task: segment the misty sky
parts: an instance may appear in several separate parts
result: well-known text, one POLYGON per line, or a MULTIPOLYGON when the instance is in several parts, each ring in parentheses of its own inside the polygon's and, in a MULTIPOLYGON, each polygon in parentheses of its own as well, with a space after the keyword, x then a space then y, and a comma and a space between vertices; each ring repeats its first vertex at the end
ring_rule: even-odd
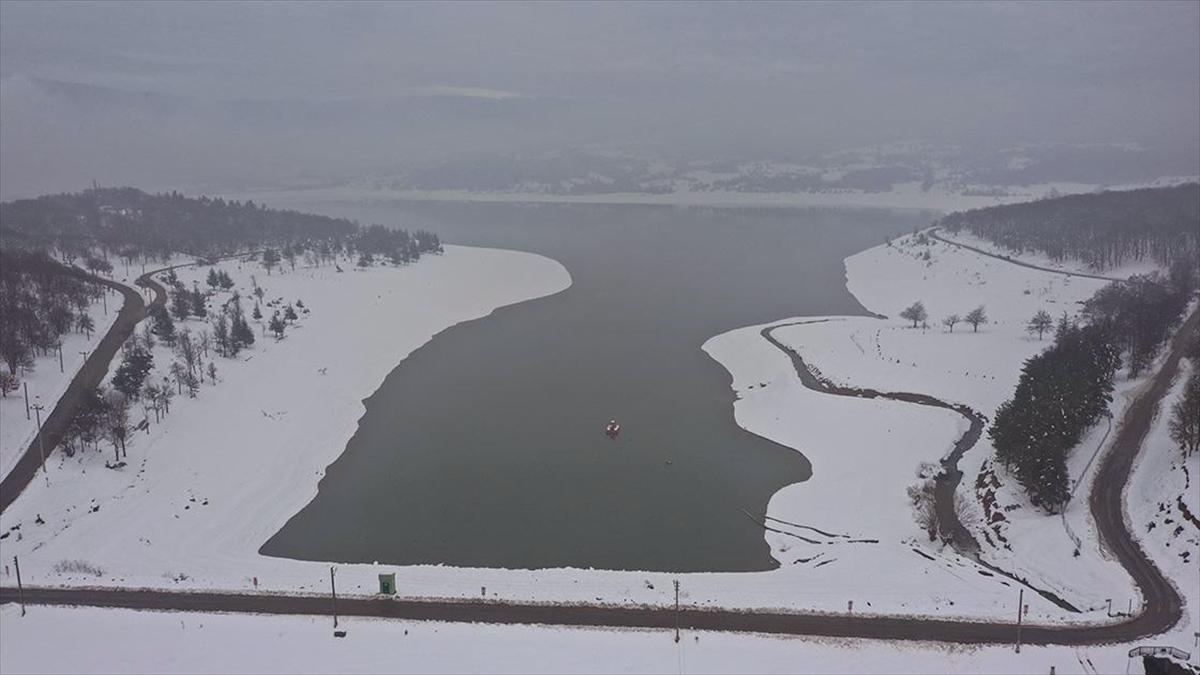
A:
MULTIPOLYGON (((1031 141, 1139 141, 1196 144, 1200 132, 1200 3, 926 4, 615 4, 417 4, 17 3, 0 3, 0 124, 4 181, 17 181, 22 161, 50 169, 29 156, 43 142, 56 158, 81 143, 80 156, 95 164, 115 146, 89 141, 88 116, 73 117, 45 99, 37 83, 47 80, 166 95, 177 107, 202 109, 245 100, 293 103, 295 119, 282 115, 293 134, 263 148, 295 149, 301 161, 354 165, 315 133, 345 134, 346 149, 369 166, 385 162, 388 152, 433 156, 479 146, 540 146, 578 142, 657 142, 676 150, 704 152, 828 149, 910 138, 965 144, 1031 141), (382 113, 353 129, 325 129, 310 110, 369 110, 383 102, 451 94, 506 103, 504 123, 438 127, 400 124, 376 126, 382 113)), ((272 135, 219 107, 181 123, 179 111, 133 112, 126 127, 114 115, 97 122, 96 132, 119 138, 138 132, 198 136, 177 141, 184 153, 203 146, 203 162, 222 162, 221 147, 230 146, 230 161, 249 162, 231 146, 272 135)))

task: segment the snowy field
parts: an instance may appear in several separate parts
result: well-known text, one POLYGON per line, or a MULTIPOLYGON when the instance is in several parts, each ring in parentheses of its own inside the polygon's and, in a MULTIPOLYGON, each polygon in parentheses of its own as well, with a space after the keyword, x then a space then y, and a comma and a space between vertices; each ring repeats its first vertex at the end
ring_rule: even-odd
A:
POLYGON ((43 421, 48 416, 76 373, 87 359, 81 352, 91 352, 103 337, 119 313, 123 300, 121 296, 111 289, 102 287, 106 297, 97 299, 86 310, 95 325, 90 335, 82 332, 70 331, 62 336, 62 370, 57 352, 36 358, 32 370, 20 375, 21 387, 0 399, 0 477, 6 475, 21 454, 36 437, 36 415, 31 409, 27 420, 24 394, 27 387, 30 405, 38 403, 46 407, 41 412, 43 421))
MULTIPOLYGON (((52 489, 35 484, 0 519, 4 556, 21 555, 25 581, 32 584, 244 589, 321 592, 327 583, 327 564, 261 557, 256 548, 313 495, 322 471, 343 449, 369 396, 392 365, 448 324, 485 314, 497 306, 554 292, 570 284, 565 270, 552 261, 528 254, 450 247, 448 253, 403 269, 304 269, 267 276, 259 265, 222 264, 243 289, 253 273, 269 299, 302 300, 311 309, 280 343, 263 336, 241 363, 219 361, 218 384, 203 386, 198 399, 177 398, 170 417, 130 446, 130 466, 122 471, 105 470, 98 458, 55 461, 52 489), (378 330, 351 330, 366 314, 378 330)), ((802 388, 786 356, 748 326, 713 338, 703 348, 732 372, 738 424, 802 451, 813 462, 814 479, 779 491, 768 507, 775 527, 806 537, 766 533, 781 569, 757 574, 680 574, 685 605, 814 610, 855 613, 1010 619, 1015 614, 1017 586, 929 542, 913 520, 905 492, 921 463, 940 460, 966 425, 957 414, 907 404, 826 396, 802 388)), ((928 393, 990 412, 1013 391, 1021 361, 1047 344, 1024 332, 1024 321, 1038 309, 1071 312, 1103 282, 1025 269, 936 242, 923 249, 900 240, 847 258, 848 287, 868 309, 893 316, 915 299, 923 299, 937 328, 913 330, 900 320, 851 317, 774 332, 835 382, 928 393), (984 303, 992 320, 975 333, 960 324, 951 335, 936 321, 946 312, 962 313, 984 303)), ((339 591, 370 594, 379 571, 395 571, 402 596, 479 597, 481 586, 491 599, 669 604, 670 574, 570 569, 517 570, 339 565, 339 591)), ((1097 550, 1081 496, 1069 508, 1067 521, 1084 544, 1081 558, 1070 558, 1073 540, 1060 519, 1036 515, 1027 504, 1010 513, 1013 549, 987 552, 1001 566, 1029 556, 1022 573, 1088 610, 1071 615, 1036 594, 1025 593, 1029 622, 1107 621, 1103 599, 1134 594, 1126 574, 1097 550)), ((872 658, 913 671, 1048 670, 1073 672, 1085 657, 1124 667, 1123 646, 1092 650, 1027 650, 1020 662, 1002 659, 1003 649, 948 651, 861 642, 855 660, 815 658, 811 669, 871 669, 872 658)), ((661 655, 655 633, 446 626, 439 631, 502 635, 514 669, 530 667, 520 644, 577 640, 582 654, 629 650, 628 671, 675 669, 673 644, 661 655)), ((691 670, 799 669, 796 653, 820 655, 825 643, 769 638, 704 635, 700 645, 728 645, 692 662, 691 670), (742 640, 755 655, 736 660, 742 640)), ((238 627, 252 618, 177 616, 112 611, 112 615, 174 627, 178 619, 224 627, 214 633, 259 634, 238 627)), ((473 654, 450 658, 433 643, 411 669, 478 669, 473 654)), ((990 451, 985 438, 960 463, 966 475, 959 491, 970 491, 990 451)), ((283 625, 313 626, 314 619, 255 619, 265 640, 281 636, 283 625)), ((1072 458, 1072 476, 1081 475, 1106 429, 1100 428, 1072 458)), ((564 650, 562 660, 535 660, 550 670, 595 669, 564 650)), ((66 626, 103 610, 47 610, 66 626)), ((1023 500, 1006 480, 996 497, 1005 504, 1023 500)), ((345 668, 408 668, 366 658, 345 668)), ((367 631, 398 631, 401 624, 361 621, 367 631)), ((1154 465, 1138 465, 1149 487, 1159 480, 1154 465)), ((204 268, 179 271, 186 284, 205 275, 204 268)), ((146 670, 171 669, 170 662, 139 661, 146 670)), ((205 643, 192 635, 180 652, 205 643)), ((1185 580, 1196 568, 1175 566, 1185 580)), ((1174 643, 1187 647, 1180 627, 1174 643)), ((1126 393, 1139 383, 1120 382, 1126 393)))
POLYGON ((119 610, 31 607, 25 618, 13 604, 0 607, 0 672, 47 673, 192 673, 196 672, 397 673, 580 673, 603 672, 642 673, 1044 673, 1077 674, 1140 672, 1140 662, 1127 660, 1125 647, 1023 647, 1019 655, 1010 646, 960 647, 922 643, 819 639, 684 631, 678 645, 669 631, 610 630, 375 620, 354 618, 338 623, 349 633, 345 639, 333 639, 330 618, 145 612, 119 610))

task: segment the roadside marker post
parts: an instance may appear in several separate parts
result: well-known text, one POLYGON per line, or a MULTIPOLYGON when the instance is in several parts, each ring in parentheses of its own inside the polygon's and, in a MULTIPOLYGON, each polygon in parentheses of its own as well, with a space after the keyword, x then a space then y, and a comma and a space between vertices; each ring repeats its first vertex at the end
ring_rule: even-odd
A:
POLYGON ((680 643, 679 624, 679 580, 673 582, 675 594, 675 631, 674 642, 680 643))
POLYGON ((1023 588, 1019 590, 1018 614, 1016 643, 1016 653, 1020 654, 1021 640, 1022 618, 1024 605, 1023 600, 1023 588))
POLYGON ((14 555, 13 560, 17 581, 19 602, 21 607, 21 616, 24 617, 26 613, 25 604, 23 598, 23 587, 20 574, 18 557, 14 555))

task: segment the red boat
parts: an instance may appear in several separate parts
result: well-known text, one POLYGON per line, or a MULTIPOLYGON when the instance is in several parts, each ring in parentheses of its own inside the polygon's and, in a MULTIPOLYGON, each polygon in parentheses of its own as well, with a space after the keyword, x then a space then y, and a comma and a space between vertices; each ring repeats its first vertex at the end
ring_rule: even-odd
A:
POLYGON ((616 439, 620 432, 620 426, 615 420, 611 420, 608 424, 605 429, 605 434, 611 439, 616 439))

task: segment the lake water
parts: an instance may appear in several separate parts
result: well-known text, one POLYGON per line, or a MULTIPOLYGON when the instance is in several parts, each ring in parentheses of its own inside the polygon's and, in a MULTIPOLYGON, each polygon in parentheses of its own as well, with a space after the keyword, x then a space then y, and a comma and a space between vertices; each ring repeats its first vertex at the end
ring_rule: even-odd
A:
POLYGON ((574 567, 667 571, 756 571, 775 567, 761 530, 743 511, 762 514, 777 489, 810 478, 811 468, 801 452, 764 440, 735 426, 729 373, 700 349, 708 338, 734 328, 799 315, 866 313, 845 288, 843 257, 930 221, 931 214, 875 210, 713 209, 648 206, 395 203, 378 204, 304 204, 301 208, 393 225, 434 229, 446 242, 539 252, 563 263, 574 283, 563 293, 499 310, 490 316, 449 328, 396 366, 370 399, 356 433, 320 483, 318 496, 262 547, 263 554, 313 560, 519 568, 574 567), (619 439, 611 442, 602 431, 611 417, 623 424, 619 439))

